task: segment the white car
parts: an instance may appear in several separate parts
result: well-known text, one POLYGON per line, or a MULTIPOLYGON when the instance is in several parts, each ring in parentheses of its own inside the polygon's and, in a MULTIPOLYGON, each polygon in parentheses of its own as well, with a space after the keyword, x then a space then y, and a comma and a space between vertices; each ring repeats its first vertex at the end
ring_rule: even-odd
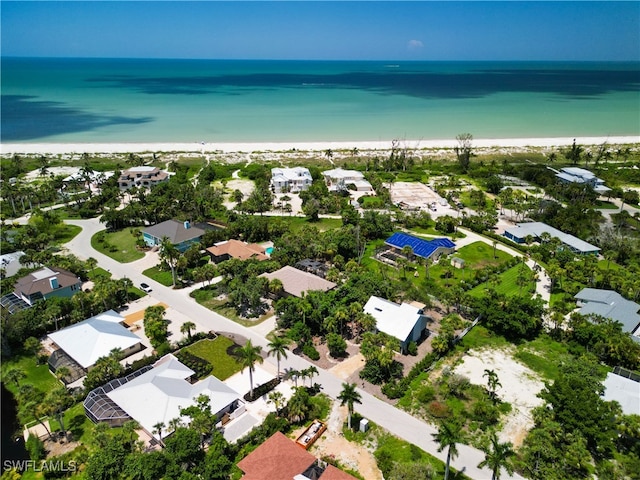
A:
POLYGON ((152 289, 149 285, 145 283, 141 283, 140 286, 141 290, 142 290, 147 293, 149 293, 153 290, 152 289))

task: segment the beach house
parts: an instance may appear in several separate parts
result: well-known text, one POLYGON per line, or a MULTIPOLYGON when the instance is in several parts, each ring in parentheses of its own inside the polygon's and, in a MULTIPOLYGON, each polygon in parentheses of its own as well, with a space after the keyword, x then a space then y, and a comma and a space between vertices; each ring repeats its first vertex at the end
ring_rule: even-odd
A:
POLYGON ((401 351, 405 353, 410 342, 417 342, 428 332, 426 327, 429 319, 424 313, 421 307, 408 303, 398 304, 376 296, 371 296, 363 308, 364 312, 373 316, 376 321, 376 329, 389 335, 399 340, 401 351))
POLYGON ((526 243, 528 236, 534 240, 539 241, 542 235, 546 233, 551 237, 555 237, 559 239, 563 245, 575 253, 580 255, 593 254, 597 255, 601 249, 570 234, 567 234, 553 227, 541 222, 527 222, 525 223, 519 223, 514 227, 506 228, 503 235, 507 238, 519 244, 526 243))
POLYGON ((212 262, 217 264, 230 259, 233 258, 241 260, 254 259, 262 261, 269 258, 265 251, 265 248, 257 244, 244 242, 234 239, 228 240, 216 243, 212 246, 206 249, 207 253, 211 256, 212 262))
POLYGON ((324 171, 322 173, 329 191, 341 191, 348 190, 350 185, 353 185, 353 190, 361 192, 369 192, 373 191, 372 185, 366 180, 362 172, 354 170, 347 170, 340 168, 324 171))
POLYGON ((578 314, 587 315, 593 314, 622 323, 622 331, 630 334, 635 341, 640 342, 640 305, 623 297, 618 293, 612 290, 589 288, 584 288, 575 295, 579 309, 578 314))
POLYGON ((169 173, 166 172, 156 167, 146 166, 137 166, 124 171, 120 175, 118 179, 118 185, 121 190, 127 190, 133 187, 137 187, 150 188, 169 179, 169 173))
POLYGON ((273 192, 278 193, 290 192, 295 193, 302 191, 307 190, 312 183, 313 179, 308 169, 303 167, 294 167, 292 168, 273 168, 271 171, 271 179, 270 184, 273 192))
POLYGON ((591 186, 594 190, 596 192, 602 195, 612 190, 604 185, 604 180, 597 177, 590 171, 579 167, 563 167, 555 175, 560 182, 568 184, 571 183, 587 185, 591 186))
POLYGON ((175 220, 168 220, 142 230, 143 238, 148 247, 160 246, 164 238, 167 238, 180 252, 184 252, 192 245, 199 242, 205 233, 205 231, 197 227, 192 227, 189 221, 182 222, 175 220))
POLYGON ((386 252, 392 256, 404 256, 403 249, 407 247, 411 248, 412 255, 426 259, 432 259, 435 263, 441 255, 453 253, 456 247, 453 241, 444 237, 442 238, 428 239, 421 238, 401 232, 396 232, 385 241, 385 246, 390 249, 386 252))

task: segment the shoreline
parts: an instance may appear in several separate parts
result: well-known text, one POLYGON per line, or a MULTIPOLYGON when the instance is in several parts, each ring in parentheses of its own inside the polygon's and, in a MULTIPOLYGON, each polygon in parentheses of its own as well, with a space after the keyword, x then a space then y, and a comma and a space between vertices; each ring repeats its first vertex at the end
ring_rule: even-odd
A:
MULTIPOLYGON (((154 152, 177 153, 236 153, 310 151, 321 152, 331 149, 335 151, 346 150, 390 150, 392 139, 387 141, 293 142, 242 142, 224 143, 189 142, 127 143, 122 142, 106 143, 12 143, 0 144, 0 155, 27 154, 103 154, 150 153, 154 152)), ((473 139, 472 144, 473 149, 498 148, 514 148, 518 149, 563 147, 570 146, 575 139, 576 143, 585 146, 601 145, 605 142, 610 145, 619 145, 640 144, 640 135, 633 136, 569 137, 560 137, 473 139)), ((433 149, 452 149, 458 144, 454 138, 444 140, 400 140, 400 148, 406 147, 414 150, 433 149)))

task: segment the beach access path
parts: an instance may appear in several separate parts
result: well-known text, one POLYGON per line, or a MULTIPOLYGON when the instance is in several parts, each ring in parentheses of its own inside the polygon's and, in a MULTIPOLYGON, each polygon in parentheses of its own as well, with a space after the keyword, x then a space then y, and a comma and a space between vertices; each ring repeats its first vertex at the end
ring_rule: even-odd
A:
MULTIPOLYGON (((66 245, 67 249, 81 259, 92 257, 98 261, 98 265, 108 271, 116 278, 129 278, 136 286, 143 282, 150 284, 153 289, 150 295, 159 302, 163 302, 191 319, 205 330, 234 333, 252 340, 253 344, 267 349, 268 340, 260 333, 254 329, 245 327, 226 318, 198 304, 191 298, 177 290, 161 285, 142 274, 142 267, 148 263, 143 259, 127 264, 122 264, 99 252, 91 247, 91 236, 105 228, 96 218, 87 220, 66 220, 64 222, 82 227, 82 232, 66 245)), ((404 440, 416 445, 442 461, 446 461, 446 450, 438 452, 439 445, 433 440, 432 435, 437 432, 437 428, 398 409, 358 388, 362 403, 354 406, 357 412, 404 440)), ((482 480, 491 478, 491 471, 486 468, 481 469, 476 466, 484 460, 484 452, 466 445, 458 445, 459 456, 452 460, 451 465, 473 479, 482 480)), ((322 385, 323 392, 336 400, 342 389, 342 379, 328 371, 320 369, 317 382, 322 385)), ((301 370, 313 365, 301 357, 290 353, 287 359, 281 359, 281 370, 301 370)), ((518 474, 510 475, 503 473, 502 479, 522 479, 518 474)), ((273 357, 267 357, 266 361, 275 364, 273 357)))

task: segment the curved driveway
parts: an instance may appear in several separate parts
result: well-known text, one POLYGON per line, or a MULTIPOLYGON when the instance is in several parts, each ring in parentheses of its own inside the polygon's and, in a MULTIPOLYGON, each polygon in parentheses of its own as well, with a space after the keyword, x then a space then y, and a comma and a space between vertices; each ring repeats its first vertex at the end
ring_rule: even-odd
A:
MULTIPOLYGON (((83 259, 94 257, 100 266, 109 271, 116 278, 128 277, 136 285, 143 281, 152 286, 153 290, 151 296, 169 305, 176 310, 192 319, 207 330, 222 331, 240 334, 266 350, 268 341, 261 335, 249 328, 240 325, 200 305, 179 290, 166 287, 148 278, 141 273, 148 263, 145 259, 126 264, 122 264, 93 249, 90 242, 92 235, 105 228, 96 218, 87 220, 66 220, 64 222, 82 227, 82 232, 65 246, 70 252, 83 259)), ((438 445, 431 437, 438 430, 433 426, 426 423, 359 389, 362 404, 355 406, 357 412, 401 438, 419 447, 443 461, 446 461, 446 450, 438 452, 438 445)), ((480 469, 476 467, 484 458, 484 452, 465 445, 458 445, 459 455, 451 465, 471 478, 480 480, 491 479, 491 471, 487 469, 480 469)), ((326 394, 335 399, 342 389, 342 379, 321 368, 317 379, 326 394)), ((281 370, 292 369, 301 370, 312 365, 304 359, 291 353, 288 358, 281 361, 281 370)), ((517 475, 509 476, 505 472, 501 478, 508 479, 522 479, 517 475)), ((273 363, 270 356, 267 361, 273 363)))

